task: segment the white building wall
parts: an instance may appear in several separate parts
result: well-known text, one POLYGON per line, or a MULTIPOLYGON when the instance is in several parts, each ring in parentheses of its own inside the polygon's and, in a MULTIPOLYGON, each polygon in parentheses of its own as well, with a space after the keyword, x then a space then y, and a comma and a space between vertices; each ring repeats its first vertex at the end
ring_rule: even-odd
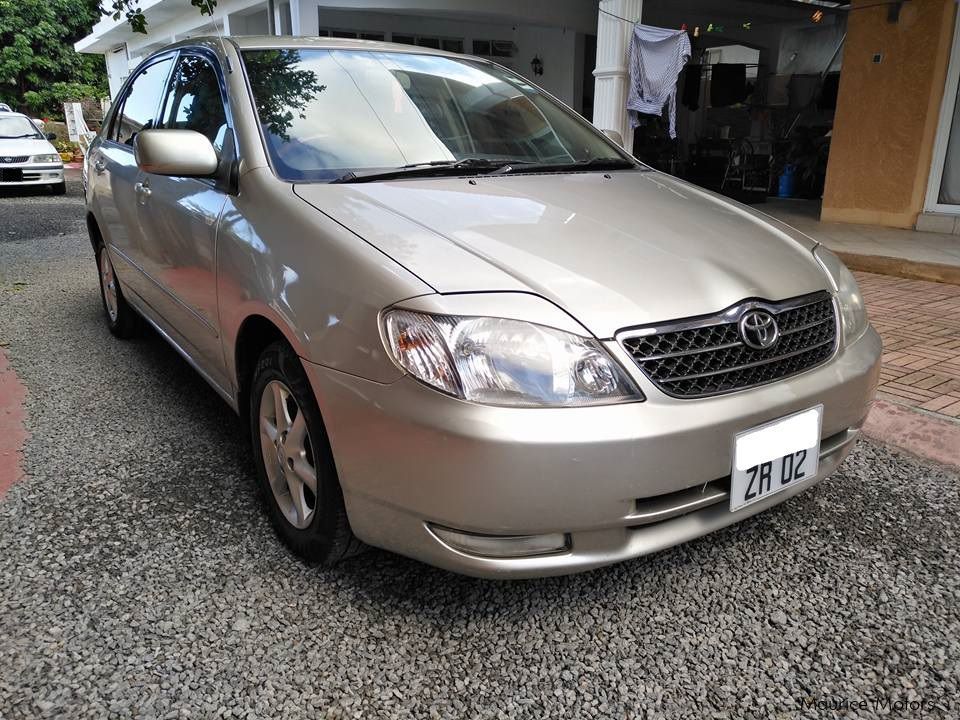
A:
POLYGON ((231 31, 231 35, 260 35, 267 34, 269 25, 268 20, 268 12, 266 8, 253 11, 249 13, 238 13, 229 16, 231 31))
POLYGON ((383 32, 386 41, 390 41, 394 33, 402 35, 420 35, 463 39, 465 52, 470 54, 474 39, 512 41, 518 50, 513 58, 496 58, 497 61, 531 80, 576 109, 580 107, 582 96, 582 83, 576 83, 576 75, 582 71, 576 64, 577 32, 571 28, 475 21, 459 18, 431 17, 409 13, 389 13, 335 9, 315 0, 301 0, 299 9, 300 35, 316 36, 320 28, 364 32, 383 32), (544 75, 533 77, 530 63, 536 54, 543 61, 544 75))

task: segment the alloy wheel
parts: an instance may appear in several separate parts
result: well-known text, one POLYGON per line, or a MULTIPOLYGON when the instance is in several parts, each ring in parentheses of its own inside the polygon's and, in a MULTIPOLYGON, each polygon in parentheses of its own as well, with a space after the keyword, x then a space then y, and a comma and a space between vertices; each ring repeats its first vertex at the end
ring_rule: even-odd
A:
POLYGON ((289 523, 300 530, 309 526, 317 509, 317 474, 313 449, 304 415, 288 387, 280 380, 271 380, 264 388, 260 399, 259 426, 263 461, 268 481, 277 505, 289 523))
POLYGON ((100 252, 99 264, 100 268, 102 292, 107 312, 111 322, 116 323, 118 316, 118 297, 116 281, 112 265, 107 253, 106 248, 102 248, 100 252))

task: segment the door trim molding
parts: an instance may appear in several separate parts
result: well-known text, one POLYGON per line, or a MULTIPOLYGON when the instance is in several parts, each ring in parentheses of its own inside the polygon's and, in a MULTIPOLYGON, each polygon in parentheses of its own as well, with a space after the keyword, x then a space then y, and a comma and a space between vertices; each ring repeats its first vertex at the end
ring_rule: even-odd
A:
POLYGON ((214 337, 219 337, 219 333, 217 329, 213 324, 194 309, 180 299, 179 297, 158 281, 125 253, 114 245, 110 244, 110 251, 115 252, 123 258, 128 264, 134 268, 146 278, 157 288, 190 314, 190 315, 210 331, 214 337))

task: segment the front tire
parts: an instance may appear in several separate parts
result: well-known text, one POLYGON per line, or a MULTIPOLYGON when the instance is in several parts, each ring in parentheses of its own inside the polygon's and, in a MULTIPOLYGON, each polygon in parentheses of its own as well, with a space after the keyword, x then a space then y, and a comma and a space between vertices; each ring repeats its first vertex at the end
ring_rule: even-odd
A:
POLYGON ((64 180, 59 183, 50 185, 50 190, 53 195, 64 195, 66 192, 66 184, 64 180))
POLYGON ((294 553, 310 562, 332 564, 358 552, 364 546, 352 535, 326 431, 313 392, 299 358, 284 342, 270 344, 262 353, 256 366, 250 394, 249 418, 253 453, 261 495, 274 528, 283 541, 294 553))
POLYGON ((128 339, 135 336, 139 328, 139 318, 124 298, 111 261, 106 246, 102 242, 98 244, 96 254, 101 293, 101 298, 109 330, 115 336, 122 339, 128 339))

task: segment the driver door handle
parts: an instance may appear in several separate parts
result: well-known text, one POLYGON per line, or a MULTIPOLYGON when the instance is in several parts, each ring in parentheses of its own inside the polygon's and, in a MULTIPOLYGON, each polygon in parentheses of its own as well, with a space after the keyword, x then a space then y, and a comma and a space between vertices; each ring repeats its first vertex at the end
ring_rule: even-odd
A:
POLYGON ((147 181, 135 183, 134 190, 140 204, 144 204, 151 194, 151 190, 147 181))

